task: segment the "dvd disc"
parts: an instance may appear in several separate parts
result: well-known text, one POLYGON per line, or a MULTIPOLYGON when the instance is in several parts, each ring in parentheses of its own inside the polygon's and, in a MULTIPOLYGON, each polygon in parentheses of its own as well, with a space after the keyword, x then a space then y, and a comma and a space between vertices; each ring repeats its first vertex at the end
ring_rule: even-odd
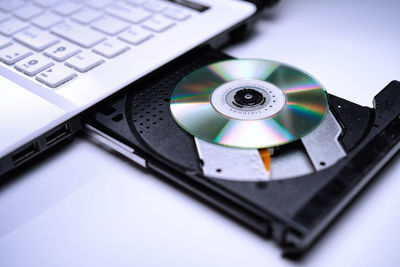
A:
POLYGON ((328 100, 327 95, 322 85, 309 75, 293 67, 273 61, 248 59, 222 61, 206 66, 194 71, 177 84, 171 95, 170 106, 171 112, 176 122, 186 131, 200 139, 217 144, 242 148, 264 148, 277 146, 297 140, 314 130, 324 120, 328 107, 328 100))

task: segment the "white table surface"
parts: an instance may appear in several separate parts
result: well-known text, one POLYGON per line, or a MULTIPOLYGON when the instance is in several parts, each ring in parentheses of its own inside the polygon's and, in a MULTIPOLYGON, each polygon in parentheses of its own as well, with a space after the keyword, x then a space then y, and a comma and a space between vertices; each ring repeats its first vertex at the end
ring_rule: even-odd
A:
MULTIPOLYGON (((279 249, 269 240, 264 239, 200 202, 125 160, 79 137, 72 142, 50 153, 36 164, 16 175, 11 182, 0 187, 0 267, 27 266, 298 266, 400 266, 400 254, 398 250, 400 239, 400 156, 396 156, 346 212, 299 263, 281 258, 279 249)), ((317 77, 329 92, 360 104, 371 106, 372 97, 393 79, 400 79, 400 1, 283 1, 263 17, 247 40, 225 49, 231 55, 242 58, 263 58, 285 62, 303 69, 317 77)))

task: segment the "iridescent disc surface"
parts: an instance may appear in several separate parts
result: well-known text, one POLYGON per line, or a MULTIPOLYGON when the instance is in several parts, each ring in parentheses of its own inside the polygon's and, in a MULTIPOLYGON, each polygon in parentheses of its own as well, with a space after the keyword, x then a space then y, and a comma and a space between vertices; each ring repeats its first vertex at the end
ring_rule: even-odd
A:
POLYGON ((245 59, 217 62, 194 71, 177 84, 171 96, 170 107, 173 117, 182 128, 191 134, 206 141, 222 145, 243 148, 260 148, 273 147, 294 141, 306 135, 317 127, 325 117, 328 107, 328 99, 325 91, 321 84, 307 74, 293 67, 273 61, 245 59), (257 100, 248 102, 252 97, 257 100))

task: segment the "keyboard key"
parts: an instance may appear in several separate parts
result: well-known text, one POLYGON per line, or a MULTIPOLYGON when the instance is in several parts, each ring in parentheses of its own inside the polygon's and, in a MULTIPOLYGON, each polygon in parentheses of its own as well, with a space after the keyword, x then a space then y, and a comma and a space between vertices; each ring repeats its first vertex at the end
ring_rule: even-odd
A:
POLYGON ((27 28, 29 24, 25 22, 15 18, 11 18, 5 21, 0 24, 0 33, 1 33, 7 36, 10 36, 19 31, 25 29, 23 28, 27 28))
POLYGON ((72 18, 73 19, 83 24, 88 24, 102 16, 103 13, 99 11, 89 8, 84 8, 84 9, 73 15, 72 18))
POLYGON ((59 86, 64 83, 72 79, 78 75, 75 73, 70 69, 61 65, 56 65, 48 69, 43 72, 39 73, 36 77, 37 80, 45 84, 50 87, 54 88, 59 86))
POLYGON ((80 72, 85 72, 99 65, 105 61, 100 57, 90 52, 82 52, 69 59, 64 64, 80 72))
POLYGON ((135 5, 135 6, 139 6, 145 3, 147 0, 127 0, 128 4, 135 5))
POLYGON ((118 38, 129 43, 133 45, 138 45, 152 37, 153 35, 145 30, 138 27, 134 28, 132 28, 120 34, 118 38))
POLYGON ((7 38, 0 35, 0 49, 4 48, 10 45, 11 45, 11 41, 7 38))
POLYGON ((48 12, 33 19, 32 22, 35 25, 42 28, 47 29, 63 21, 63 18, 60 16, 52 12, 48 12))
POLYGON ((0 11, 0 22, 1 22, 9 18, 11 15, 8 13, 0 11))
POLYGON ((12 0, 6 1, 2 0, 4 1, 0 1, 0 9, 5 11, 8 12, 12 11, 25 4, 25 2, 20 0, 12 0))
POLYGON ((167 6, 166 4, 161 2, 162 1, 153 0, 149 0, 142 6, 146 9, 152 12, 160 12, 164 10, 167 6))
POLYGON ((45 50, 44 53, 47 56, 57 61, 63 61, 75 55, 81 51, 78 47, 72 44, 62 41, 61 42, 45 50))
POLYGON ((41 55, 32 55, 17 63, 14 67, 18 70, 30 76, 36 75, 38 73, 54 65, 54 63, 47 58, 41 55))
POLYGON ((105 38, 103 35, 87 27, 72 23, 64 23, 66 22, 58 24, 52 28, 51 27, 51 32, 57 35, 77 44, 86 48, 90 48, 96 44, 104 40, 105 38))
POLYGON ((169 7, 164 11, 164 15, 168 17, 176 20, 183 21, 190 17, 190 15, 189 13, 185 11, 180 8, 173 7, 169 7))
POLYGON ((146 28, 155 32, 162 32, 171 27, 175 25, 176 24, 172 21, 166 18, 156 15, 158 16, 154 16, 148 20, 143 23, 142 26, 146 28))
POLYGON ((119 4, 115 4, 106 8, 106 12, 117 17, 128 21, 132 23, 139 23, 145 20, 151 16, 151 13, 148 12, 139 8, 131 7, 127 5, 119 4))
POLYGON ((83 5, 79 3, 75 2, 66 1, 59 3, 57 6, 53 7, 53 11, 61 15, 66 16, 70 15, 78 11, 83 8, 83 5))
POLYGON ((50 46, 58 42, 58 40, 55 36, 48 33, 39 29, 32 27, 30 27, 14 35, 14 39, 23 44, 37 51, 41 51, 50 46))
POLYGON ((27 4, 13 12, 18 17, 24 20, 29 20, 37 16, 43 12, 43 9, 42 9, 37 6, 31 4, 27 4))
POLYGON ((32 52, 28 49, 20 45, 16 44, 12 44, 12 45, 0 50, 0 61, 6 64, 11 65, 19 61, 32 54, 32 52))
POLYGON ((128 28, 129 24, 124 21, 118 19, 113 17, 107 16, 105 16, 96 21, 92 24, 92 28, 105 33, 109 35, 114 35, 128 28))
POLYGON ((50 7, 61 1, 62 0, 34 0, 35 2, 36 3, 41 6, 46 7, 50 7))
POLYGON ((117 40, 107 40, 103 42, 94 47, 93 52, 97 53, 103 56, 108 58, 112 58, 128 50, 129 46, 122 42, 117 40))
POLYGON ((98 9, 102 9, 108 5, 113 1, 111 0, 89 0, 86 4, 91 7, 98 9))

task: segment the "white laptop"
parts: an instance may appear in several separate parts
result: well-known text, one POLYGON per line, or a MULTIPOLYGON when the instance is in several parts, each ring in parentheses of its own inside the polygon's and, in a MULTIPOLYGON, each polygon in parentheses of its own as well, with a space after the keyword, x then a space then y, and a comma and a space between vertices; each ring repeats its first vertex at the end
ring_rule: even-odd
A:
POLYGON ((0 0, 0 175, 28 160, 44 150, 77 131, 80 126, 78 115, 84 110, 136 80, 195 47, 205 43, 249 18, 255 13, 256 9, 252 4, 242 1, 224 0, 123 0, 119 1, 105 0, 69 1, 53 0, 0 0))

